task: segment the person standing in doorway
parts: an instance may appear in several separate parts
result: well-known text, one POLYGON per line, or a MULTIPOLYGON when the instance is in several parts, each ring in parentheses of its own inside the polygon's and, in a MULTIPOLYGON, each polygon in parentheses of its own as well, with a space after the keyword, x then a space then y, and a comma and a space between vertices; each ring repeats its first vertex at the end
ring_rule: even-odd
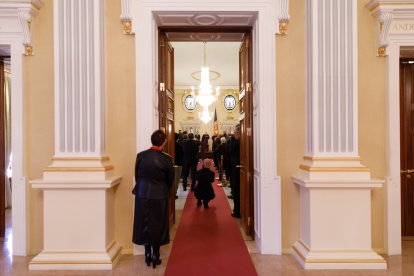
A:
POLYGON ((135 196, 134 222, 133 229, 133 243, 145 246, 145 262, 149 267, 152 262, 153 268, 161 264, 160 253, 160 246, 164 245, 169 243, 169 208, 168 210, 169 193, 174 181, 174 171, 172 157, 162 151, 166 143, 166 134, 161 130, 157 130, 151 136, 152 147, 137 154, 135 169, 135 186, 132 192, 135 196))
POLYGON ((194 140, 194 136, 193 132, 188 134, 188 139, 182 143, 183 157, 183 168, 182 175, 183 179, 182 182, 183 186, 183 190, 186 191, 187 187, 187 179, 189 175, 190 172, 191 174, 191 178, 192 182, 191 185, 191 190, 194 191, 196 172, 198 160, 199 149, 199 145, 198 141, 194 140))
POLYGON ((240 127, 236 126, 233 137, 231 139, 229 148, 230 166, 230 175, 231 173, 230 181, 231 185, 234 204, 233 212, 231 214, 233 217, 240 218, 240 167, 239 169, 240 161, 240 127))

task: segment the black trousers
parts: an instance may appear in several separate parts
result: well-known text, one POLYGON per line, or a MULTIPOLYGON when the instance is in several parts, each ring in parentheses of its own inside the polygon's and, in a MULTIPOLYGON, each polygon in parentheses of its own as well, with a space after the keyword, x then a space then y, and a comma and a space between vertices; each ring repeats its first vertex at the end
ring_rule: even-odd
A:
POLYGON ((230 181, 231 185, 231 189, 233 197, 234 204, 233 213, 237 215, 240 215, 240 169, 233 166, 231 169, 231 176, 230 181))
POLYGON ((187 186, 187 179, 190 172, 191 172, 191 181, 192 179, 191 187, 193 188, 195 187, 195 183, 197 163, 184 163, 183 165, 183 169, 182 174, 183 178, 182 185, 183 183, 183 188, 186 188, 187 186))

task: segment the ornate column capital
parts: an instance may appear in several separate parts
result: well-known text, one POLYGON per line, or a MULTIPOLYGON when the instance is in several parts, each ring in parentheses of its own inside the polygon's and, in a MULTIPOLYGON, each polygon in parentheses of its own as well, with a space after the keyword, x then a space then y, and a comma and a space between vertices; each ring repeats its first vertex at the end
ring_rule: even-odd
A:
POLYGON ((286 35, 287 33, 287 28, 289 21, 290 17, 289 12, 289 0, 279 0, 279 14, 278 18, 279 30, 277 34, 282 35, 286 35))
POLYGON ((131 5, 131 0, 121 0, 121 13, 120 18, 123 25, 123 30, 124 34, 129 35, 134 34, 132 30, 132 24, 131 5))

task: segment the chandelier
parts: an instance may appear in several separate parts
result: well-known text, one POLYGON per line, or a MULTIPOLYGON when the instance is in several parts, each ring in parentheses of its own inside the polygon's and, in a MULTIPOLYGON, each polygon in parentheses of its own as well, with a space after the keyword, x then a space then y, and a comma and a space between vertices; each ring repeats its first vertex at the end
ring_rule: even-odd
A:
POLYGON ((220 92, 219 87, 216 87, 215 92, 210 83, 210 78, 209 69, 206 65, 206 42, 204 42, 204 65, 201 69, 201 75, 199 89, 196 91, 192 85, 191 89, 192 89, 191 95, 195 97, 196 101, 199 105, 203 107, 203 111, 199 113, 199 118, 205 123, 211 120, 213 115, 209 112, 208 108, 212 103, 216 101, 218 96, 220 92))

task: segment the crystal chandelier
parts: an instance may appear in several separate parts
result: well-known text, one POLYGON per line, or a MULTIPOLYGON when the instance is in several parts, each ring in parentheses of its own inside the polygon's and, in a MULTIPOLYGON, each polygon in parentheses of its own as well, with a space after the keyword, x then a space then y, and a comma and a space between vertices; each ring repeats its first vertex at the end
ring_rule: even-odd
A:
POLYGON ((191 94, 195 97, 196 101, 199 105, 203 107, 203 111, 198 113, 201 120, 205 123, 211 120, 213 114, 209 112, 208 108, 212 103, 216 101, 218 96, 220 92, 217 86, 214 92, 210 83, 210 78, 209 69, 206 65, 206 42, 204 42, 204 65, 201 69, 201 80, 198 91, 195 91, 194 87, 191 87, 192 91, 191 94))

